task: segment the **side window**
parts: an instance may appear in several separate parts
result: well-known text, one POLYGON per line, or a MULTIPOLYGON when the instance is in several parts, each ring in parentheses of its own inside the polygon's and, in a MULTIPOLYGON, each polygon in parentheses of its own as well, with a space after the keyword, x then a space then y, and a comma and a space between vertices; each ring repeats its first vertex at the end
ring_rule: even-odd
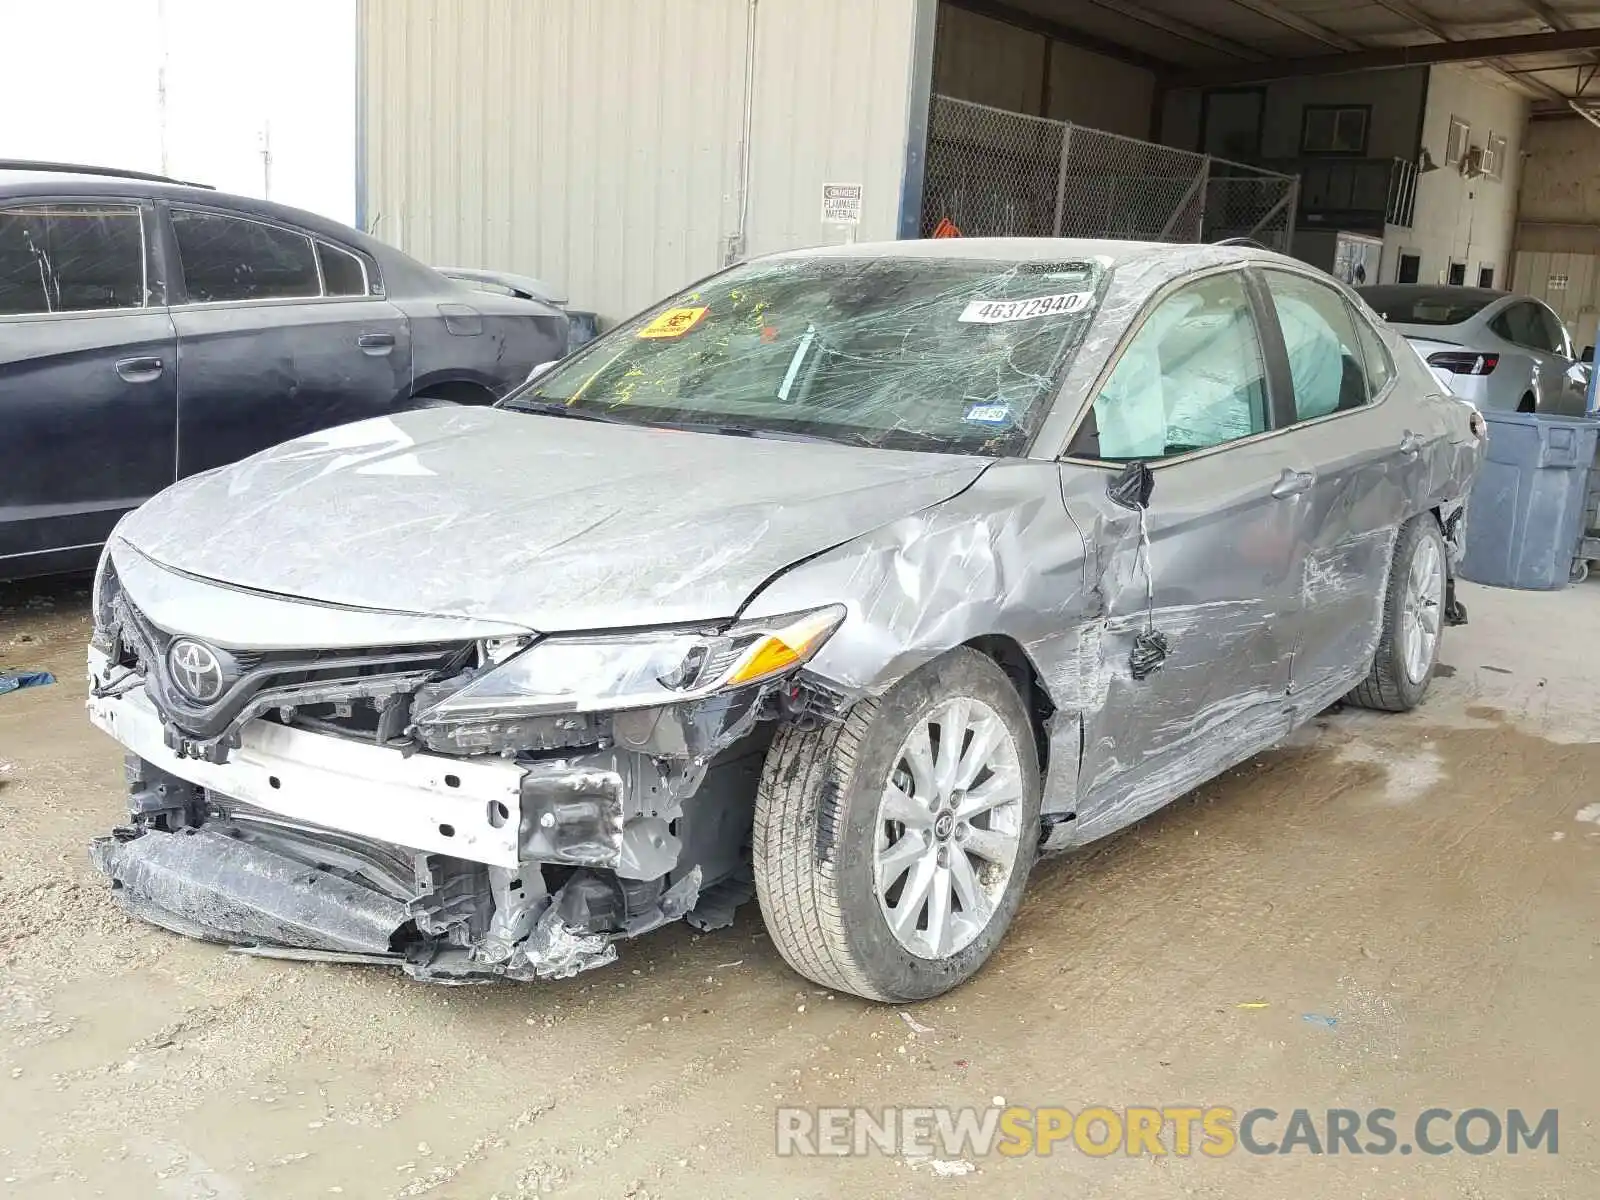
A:
POLYGON ((1559 318, 1548 308, 1542 305, 1533 305, 1534 318, 1539 332, 1538 348, 1550 351, 1554 353, 1570 356, 1565 330, 1559 318))
POLYGON ((1394 376, 1395 370, 1392 358, 1378 333, 1364 317, 1355 312, 1352 317, 1355 323, 1361 347, 1370 389, 1370 396, 1375 397, 1385 389, 1394 376))
POLYGON ((1490 321, 1490 327, 1497 334, 1518 345, 1541 350, 1544 333, 1540 328, 1532 305, 1524 302, 1512 305, 1490 321))
POLYGON ((1240 273, 1231 272, 1188 284, 1162 301, 1145 318, 1094 402, 1092 414, 1073 443, 1073 455, 1107 460, 1154 459, 1218 445, 1268 430, 1266 371, 1252 309, 1240 273))
POLYGON ((187 291, 190 302, 212 302, 278 298, 306 298, 320 296, 317 268, 311 240, 303 235, 261 222, 213 213, 174 209, 171 214, 187 291))
POLYGON ((1371 397, 1354 320, 1343 296, 1333 288, 1304 276, 1267 270, 1265 277, 1283 336, 1294 388, 1296 420, 1306 421, 1364 405, 1371 397))
POLYGON ((137 206, 85 202, 30 205, 0 209, 0 315, 94 311, 143 307, 145 300, 145 260, 140 211, 137 206))
POLYGON ((363 262, 353 254, 323 242, 316 242, 316 252, 323 278, 323 293, 328 296, 364 296, 369 293, 363 262))

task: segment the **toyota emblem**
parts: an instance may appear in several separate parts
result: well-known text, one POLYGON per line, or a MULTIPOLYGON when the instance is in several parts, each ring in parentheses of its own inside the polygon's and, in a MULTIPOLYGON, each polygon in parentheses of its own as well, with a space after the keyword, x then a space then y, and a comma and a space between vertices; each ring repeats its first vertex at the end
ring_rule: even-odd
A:
POLYGON ((197 703, 207 704, 217 699, 223 690, 225 681, 223 665, 217 653, 205 644, 191 639, 181 638, 172 643, 167 654, 168 665, 173 681, 180 692, 197 703))

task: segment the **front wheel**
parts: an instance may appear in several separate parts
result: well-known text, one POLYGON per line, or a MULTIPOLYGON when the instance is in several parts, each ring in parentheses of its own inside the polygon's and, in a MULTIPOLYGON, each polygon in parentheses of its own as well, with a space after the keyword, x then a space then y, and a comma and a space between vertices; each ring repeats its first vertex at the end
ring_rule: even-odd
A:
POLYGON ((1361 707, 1394 712, 1408 711, 1419 704, 1428 690, 1437 661, 1443 625, 1447 567, 1445 543, 1437 521, 1431 513, 1422 513, 1402 526, 1397 539, 1384 603, 1383 620, 1379 641, 1368 676, 1347 698, 1361 707))
POLYGON ((767 756, 756 802, 753 855, 759 902, 769 934, 789 966, 819 984, 875 1000, 906 1002, 937 996, 975 974, 1001 940, 1016 911, 1039 843, 1040 774, 1033 731, 1020 696, 1005 673, 986 656, 959 648, 912 674, 878 699, 859 702, 842 723, 806 733, 792 726, 779 731, 767 756))

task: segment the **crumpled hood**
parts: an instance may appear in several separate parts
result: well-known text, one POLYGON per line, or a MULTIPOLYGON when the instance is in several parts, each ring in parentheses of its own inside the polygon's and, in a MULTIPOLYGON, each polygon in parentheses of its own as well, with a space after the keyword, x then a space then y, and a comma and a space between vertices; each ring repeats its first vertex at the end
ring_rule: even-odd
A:
POLYGON ((545 632, 649 625, 731 616, 762 583, 790 564, 959 493, 984 471, 984 459, 641 428, 476 408, 442 408, 358 422, 292 441, 167 489, 124 520, 116 535, 162 565, 200 577, 271 593, 364 608, 500 620, 545 632))

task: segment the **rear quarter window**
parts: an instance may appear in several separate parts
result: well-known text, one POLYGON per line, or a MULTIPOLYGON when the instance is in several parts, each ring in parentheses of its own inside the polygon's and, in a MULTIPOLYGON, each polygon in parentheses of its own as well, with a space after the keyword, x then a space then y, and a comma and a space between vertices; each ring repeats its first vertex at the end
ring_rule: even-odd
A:
POLYGON ((315 247, 322 275, 324 295, 339 297, 354 297, 367 295, 369 288, 363 262, 353 254, 323 242, 318 242, 315 247))

